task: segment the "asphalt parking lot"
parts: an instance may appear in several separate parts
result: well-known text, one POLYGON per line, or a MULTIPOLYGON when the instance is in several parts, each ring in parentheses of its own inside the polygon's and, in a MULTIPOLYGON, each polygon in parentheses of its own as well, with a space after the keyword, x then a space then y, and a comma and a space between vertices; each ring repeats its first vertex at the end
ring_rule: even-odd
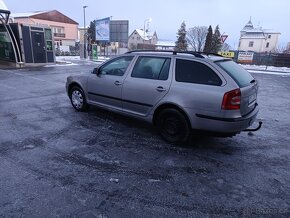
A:
POLYGON ((155 217, 290 217, 290 98, 290 76, 253 73, 260 85, 258 100, 261 107, 259 117, 265 123, 260 131, 250 135, 243 133, 232 138, 216 138, 210 137, 194 138, 190 147, 173 146, 163 141, 151 125, 92 107, 88 112, 80 113, 73 109, 65 92, 65 83, 67 75, 88 72, 93 68, 93 63, 78 65, 11 70, 0 70, 0 217, 155 217))

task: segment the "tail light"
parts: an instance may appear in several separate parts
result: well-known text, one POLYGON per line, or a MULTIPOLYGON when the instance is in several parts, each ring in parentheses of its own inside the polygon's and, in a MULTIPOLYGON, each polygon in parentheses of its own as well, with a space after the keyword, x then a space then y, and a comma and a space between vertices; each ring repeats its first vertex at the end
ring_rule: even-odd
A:
POLYGON ((225 110, 236 110, 240 109, 241 101, 241 93, 240 89, 237 89, 230 91, 224 94, 224 95, 222 103, 222 109, 225 110))

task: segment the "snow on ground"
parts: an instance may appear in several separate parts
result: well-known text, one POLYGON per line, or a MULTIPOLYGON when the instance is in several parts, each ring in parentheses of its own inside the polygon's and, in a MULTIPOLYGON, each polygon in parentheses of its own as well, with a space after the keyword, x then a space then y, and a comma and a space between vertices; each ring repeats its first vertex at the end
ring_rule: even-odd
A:
POLYGON ((241 64, 239 65, 243 67, 251 73, 264 74, 275 75, 286 76, 290 76, 290 68, 284 67, 277 67, 271 66, 259 65, 261 66, 255 65, 243 65, 241 64))
POLYGON ((45 67, 49 67, 54 66, 52 67, 59 66, 64 66, 79 65, 80 62, 97 62, 101 63, 109 59, 108 57, 99 56, 97 60, 85 59, 81 59, 80 56, 56 56, 56 64, 54 65, 48 65, 45 67))
POLYGON ((80 60, 80 56, 56 56, 56 61, 61 61, 76 60, 80 60))
POLYGON ((290 73, 286 73, 288 72, 285 73, 280 71, 274 71, 276 72, 271 71, 261 70, 251 70, 247 69, 250 73, 263 74, 276 75, 283 76, 287 77, 285 76, 290 76, 290 73))
POLYGON ((263 71, 277 72, 290 73, 290 68, 284 67, 275 67, 271 66, 259 65, 261 66, 255 65, 240 65, 242 66, 246 69, 248 70, 263 71))
POLYGON ((78 65, 78 64, 70 62, 64 62, 66 61, 61 62, 59 61, 58 63, 58 60, 56 64, 51 64, 43 66, 46 67, 54 67, 65 66, 63 67, 72 66, 78 65))
MULTIPOLYGON (((56 61, 72 61, 85 60, 83 59, 81 59, 80 56, 56 56, 56 61)), ((100 56, 99 56, 97 60, 100 61, 104 61, 109 59, 108 57, 100 56)), ((90 59, 85 59, 87 60, 88 60, 90 59)))

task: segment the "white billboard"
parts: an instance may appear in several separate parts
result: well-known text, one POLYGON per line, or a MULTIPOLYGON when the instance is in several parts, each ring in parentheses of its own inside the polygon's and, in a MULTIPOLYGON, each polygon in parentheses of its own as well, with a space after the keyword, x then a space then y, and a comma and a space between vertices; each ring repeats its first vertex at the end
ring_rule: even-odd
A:
POLYGON ((107 18, 96 20, 95 24, 96 24, 95 32, 96 34, 96 41, 110 41, 110 17, 107 18))
POLYGON ((255 52, 239 52, 238 57, 238 62, 243 63, 251 63, 253 61, 254 53, 255 52))

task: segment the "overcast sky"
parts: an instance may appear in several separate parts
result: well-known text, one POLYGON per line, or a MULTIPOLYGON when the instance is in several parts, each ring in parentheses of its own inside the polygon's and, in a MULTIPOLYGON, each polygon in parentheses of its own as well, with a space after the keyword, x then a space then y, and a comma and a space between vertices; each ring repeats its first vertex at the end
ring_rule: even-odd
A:
POLYGON ((241 30, 252 16, 253 25, 280 32, 281 34, 279 42, 281 46, 286 46, 286 42, 290 42, 290 0, 145 0, 138 1, 134 0, 39 0, 4 0, 9 10, 13 13, 46 10, 57 10, 78 22, 80 26, 83 26, 83 5, 87 5, 86 14, 87 25, 91 21, 97 18, 112 17, 113 20, 122 19, 129 20, 129 35, 135 28, 143 28, 144 22, 147 18, 152 18, 150 25, 150 31, 156 31, 159 39, 176 40, 176 32, 184 20, 188 28, 198 26, 207 26, 212 25, 214 29, 216 25, 220 25, 220 32, 229 35, 227 42, 233 47, 237 47, 241 30))

